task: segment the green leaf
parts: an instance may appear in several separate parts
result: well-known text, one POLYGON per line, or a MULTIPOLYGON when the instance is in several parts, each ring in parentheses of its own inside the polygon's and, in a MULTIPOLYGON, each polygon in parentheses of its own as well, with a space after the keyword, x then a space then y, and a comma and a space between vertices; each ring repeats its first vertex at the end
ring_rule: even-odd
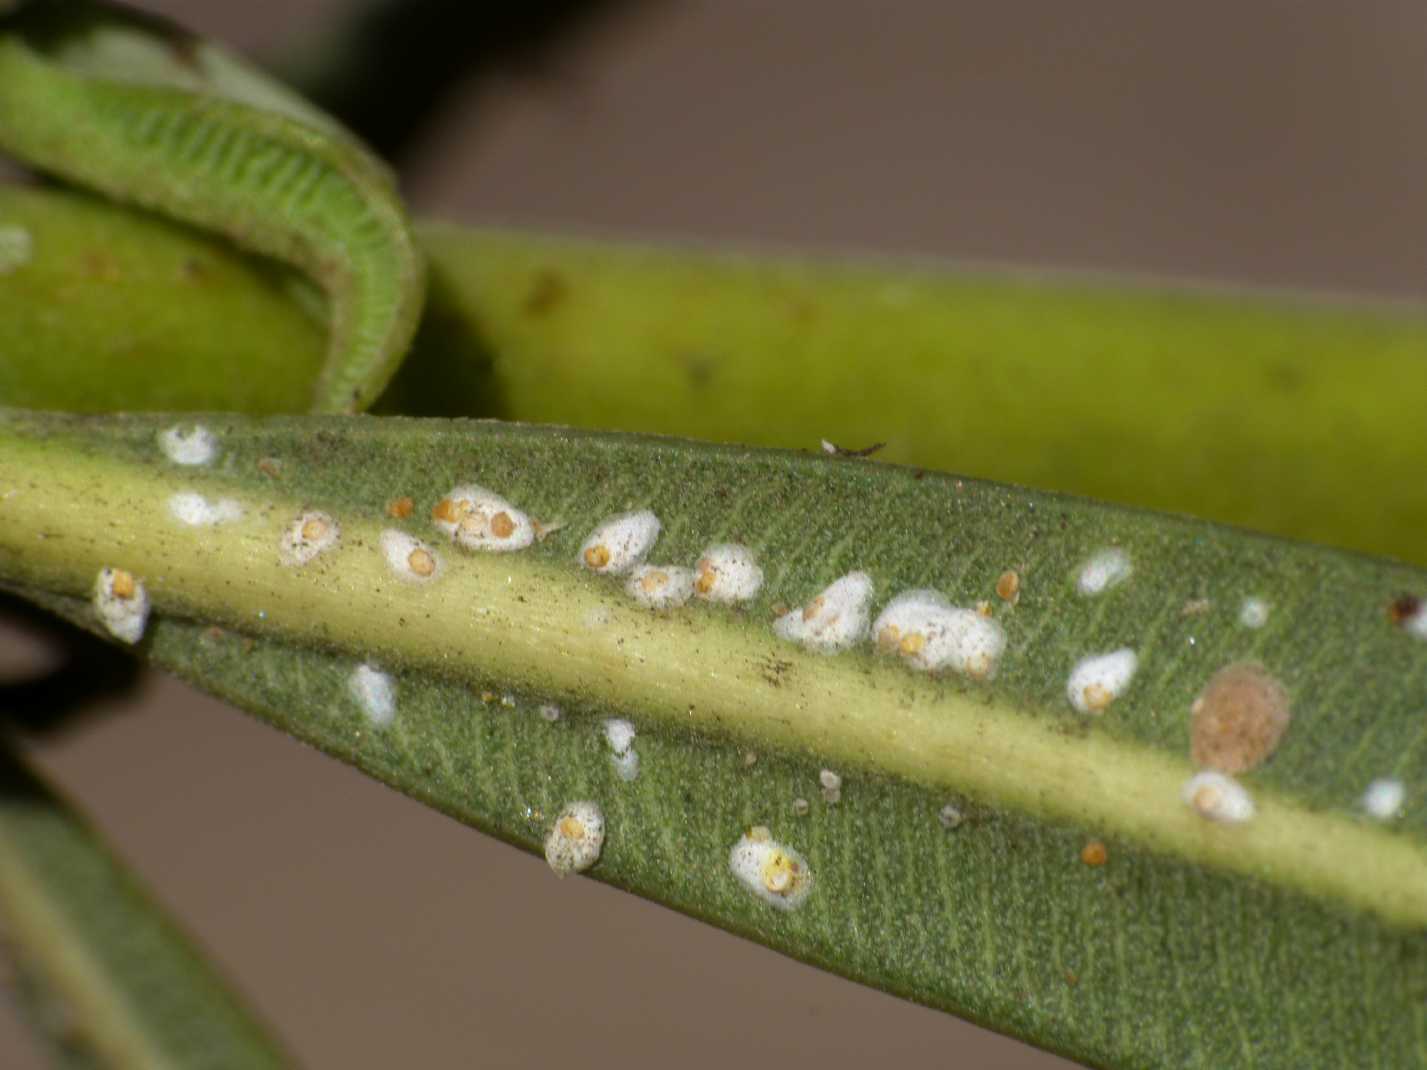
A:
MULTIPOLYGON (((593 799, 603 810, 607 839, 590 874, 863 982, 949 1010, 1099 1066, 1413 1066, 1427 1056, 1427 817, 1421 699, 1427 656, 1409 594, 1427 586, 1420 570, 1208 525, 863 461, 501 424, 370 419, 204 417, 219 452, 208 466, 177 467, 158 448, 165 418, 7 415, 0 429, 0 578, 66 600, 70 615, 98 626, 85 600, 101 567, 128 569, 145 584, 155 612, 140 647, 150 658, 459 820, 536 851, 567 803, 593 799), (985 600, 1007 643, 993 671, 924 673, 867 642, 829 657, 776 637, 774 608, 807 606, 831 581, 859 567, 872 576, 876 611, 907 588, 934 588, 964 608, 985 600), (1240 777, 1258 809, 1242 824, 1208 822, 1180 799, 1191 773, 1191 706, 1223 668, 1259 664, 1287 694, 1292 718, 1273 757, 1240 777), (580 563, 584 537, 611 513, 650 508, 664 524, 650 560, 691 567, 712 543, 746 543, 766 579, 751 602, 650 611, 580 563), (547 537, 519 553, 473 553, 447 543, 429 517, 453 486, 476 482, 548 526, 547 537), (800 906, 778 910, 734 879, 729 853, 755 825, 803 856, 813 877, 800 906), (1097 716, 1071 708, 1066 681, 1083 657, 1134 649, 1139 669, 1097 716), (283 534, 308 510, 324 510, 341 528, 339 544, 301 567, 281 563, 283 534), (380 547, 383 530, 423 538, 440 566, 427 584, 398 579, 380 547), (393 676, 394 715, 388 724, 364 712, 352 679, 364 661, 393 676), (1129 577, 1092 596, 1079 590, 1084 566, 1109 547, 1127 556, 1129 577), (1378 821, 1363 812, 1364 788, 1383 777, 1406 785, 1404 816, 1378 821), (197 529, 175 519, 172 495, 201 494, 225 522, 197 529), (633 723, 637 777, 607 743, 609 717, 633 723), (824 801, 824 769, 841 777, 839 801, 824 801), (404 520, 386 514, 404 496, 416 507, 404 520)), ((1242 685, 1230 708, 1262 727, 1242 685)))
POLYGON ((250 412, 305 411, 325 356, 323 326, 290 297, 291 277, 185 228, 78 194, 0 186, 0 353, 0 403, 82 411, 220 408, 250 412))
POLYGON ((812 449, 822 438, 853 449, 885 441, 881 458, 1245 525, 1258 530, 1426 563, 1427 497, 1407 492, 1427 469, 1427 438, 1419 433, 1418 399, 1427 395, 1427 318, 1419 307, 1266 293, 1239 293, 1124 279, 971 270, 905 262, 845 263, 428 226, 420 234, 431 265, 433 293, 426 334, 406 369, 427 388, 397 395, 396 409, 645 431, 758 445, 812 449), (486 350, 489 372, 476 376, 469 364, 478 345, 486 350))
POLYGON ((56 1060, 64 1066, 122 1068, 278 1067, 288 1064, 211 969, 103 847, 87 824, 64 806, 8 749, 0 750, 0 920, 4 927, 6 951, 15 968, 16 990, 31 1018, 53 1045, 56 1060))
MULTIPOLYGON (((824 438, 853 449, 885 440, 885 459, 1166 509, 1427 564, 1427 499, 1405 491, 1427 467, 1427 439, 1417 433, 1416 398, 1427 395, 1427 318, 1411 307, 1161 288, 1120 280, 981 274, 904 264, 834 264, 429 226, 420 233, 432 266, 430 305, 417 346, 382 403, 384 411, 513 418, 810 449, 824 438)), ((15 226, 26 233, 31 260, 0 270, 0 347, 16 357, 0 363, 0 403, 34 408, 295 411, 305 409, 322 365, 321 307, 312 316, 288 298, 292 277, 185 230, 76 196, 0 188, 0 240, 15 226)))

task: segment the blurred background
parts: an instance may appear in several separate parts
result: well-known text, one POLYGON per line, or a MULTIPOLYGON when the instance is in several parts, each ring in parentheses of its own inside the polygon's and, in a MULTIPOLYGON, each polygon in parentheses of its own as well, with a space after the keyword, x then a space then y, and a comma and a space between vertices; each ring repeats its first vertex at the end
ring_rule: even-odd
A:
MULTIPOLYGON (((937 0, 631 0, 530 2, 470 24, 472 5, 410 0, 399 26, 368 17, 366 34, 332 30, 358 7, 338 0, 289 0, 284 4, 144 3, 310 80, 336 105, 363 116, 374 142, 397 161, 416 212, 463 221, 836 253, 894 254, 1417 299, 1427 294, 1427 7, 1405 1, 1148 4, 1124 2, 961 4, 937 0), (367 49, 355 80, 323 63, 337 48, 367 49)), ((1051 1069, 1070 1065, 952 1019, 824 975, 589 881, 554 881, 542 861, 493 843, 167 679, 146 674, 71 731, 36 742, 36 760, 80 804, 307 1064, 316 1067, 462 1066, 539 1067, 578 1057, 594 1065, 724 1067, 739 1061, 830 1068, 869 1064, 1051 1069)), ((0 633, 0 676, 24 675, 53 663, 55 643, 28 631, 0 633)), ((8 1008, 0 1008, 0 1066, 44 1065, 8 1008)))

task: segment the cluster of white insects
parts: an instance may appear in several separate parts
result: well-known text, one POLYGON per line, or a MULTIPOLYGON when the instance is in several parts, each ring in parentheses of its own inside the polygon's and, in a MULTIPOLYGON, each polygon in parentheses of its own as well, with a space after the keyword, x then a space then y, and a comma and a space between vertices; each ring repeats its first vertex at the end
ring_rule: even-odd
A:
MULTIPOLYGON (((779 613, 771 626, 777 638, 829 656, 870 641, 875 650, 921 672, 952 671, 977 681, 992 679, 1008 642, 988 603, 956 607, 934 589, 912 589, 895 595, 872 620, 874 580, 860 569, 839 577, 802 605, 779 613)), ((1199 770, 1182 786, 1181 797, 1190 810, 1209 821, 1231 824, 1252 820, 1257 809, 1251 794, 1233 775, 1253 770, 1272 754, 1290 723, 1287 691, 1261 665, 1236 662, 1211 678, 1192 707, 1192 757, 1199 770)), ((594 527, 578 549, 577 562, 592 573, 620 578, 625 594, 640 606, 657 611, 675 610, 694 600, 737 607, 759 596, 765 575, 750 548, 731 541, 708 546, 690 566, 648 562, 663 527, 655 513, 642 509, 612 516, 594 527)), ((554 531, 484 486, 465 484, 453 488, 432 510, 431 523, 450 543, 475 552, 508 553, 525 549, 554 531)), ((784 910, 801 905, 812 889, 812 871, 803 858, 760 826, 747 831, 730 849, 729 870, 759 900, 784 910)), ((1066 700, 1081 715, 1101 715, 1129 689, 1140 665, 1136 651, 1127 647, 1080 658, 1066 676, 1066 700)), ((571 802, 556 819, 546 842, 546 858, 558 875, 586 870, 598 860, 605 836, 605 819, 596 802, 571 802)), ((134 644, 142 638, 149 611, 149 596, 141 580, 122 568, 105 567, 96 578, 92 600, 99 619, 118 640, 134 644)), ((302 568, 341 544, 338 520, 323 512, 307 509, 286 525, 277 542, 277 556, 284 566, 302 568)), ((386 528, 378 546, 390 572, 404 582, 425 586, 441 577, 445 564, 433 545, 399 528, 386 528)), ((348 688, 374 728, 385 727, 396 717, 396 679, 366 662, 353 670, 348 688)), ((1077 573, 1076 588, 1081 597, 1093 598, 1131 579, 1134 565, 1125 550, 1114 546, 1092 554, 1077 573)), ((216 437, 203 426, 169 428, 157 438, 167 460, 184 467, 210 464, 220 453, 216 437)), ((216 526, 243 518, 241 504, 185 491, 171 497, 168 511, 185 526, 216 526)), ((601 725, 617 776, 631 782, 640 771, 633 724, 612 718, 601 725)), ((1383 777, 1370 784, 1359 805, 1378 821, 1401 816, 1405 792, 1402 781, 1383 777)), ((1248 629, 1263 627, 1271 608, 1262 598, 1250 597, 1240 606, 1239 623, 1248 629)), ((996 593, 1013 606, 1020 594, 1020 575, 1009 570, 997 582, 996 593)), ((843 778, 826 768, 819 777, 824 800, 831 805, 839 801, 843 778)), ((948 804, 938 817, 948 830, 960 824, 960 812, 948 804)), ((544 720, 559 720, 558 707, 541 707, 544 720)))

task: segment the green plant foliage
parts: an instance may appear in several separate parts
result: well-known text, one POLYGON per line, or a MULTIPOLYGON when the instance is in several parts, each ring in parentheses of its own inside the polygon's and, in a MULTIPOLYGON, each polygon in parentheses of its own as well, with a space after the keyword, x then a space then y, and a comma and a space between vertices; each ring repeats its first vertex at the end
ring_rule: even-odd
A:
MULTIPOLYGON (((985 275, 900 265, 846 265, 612 244, 440 226, 420 231, 432 268, 430 309, 414 352, 381 402, 382 411, 545 421, 807 449, 823 438, 851 448, 884 442, 886 459, 1194 515, 1423 563, 1427 503, 1404 491, 1427 466, 1413 406, 1427 391, 1427 323, 1415 308, 1152 288, 1120 281, 985 275)), ((0 188, 0 226, 29 233, 30 261, 0 272, 0 346, 27 359, 0 362, 0 403, 75 410, 299 411, 307 406, 322 365, 321 306, 283 296, 302 292, 288 275, 182 229, 73 195, 0 188)))
POLYGON ((33 1023, 51 1044, 56 1064, 71 1067, 220 1068, 285 1066, 287 1062, 229 995, 201 957, 98 842, 92 831, 7 750, 0 751, 0 918, 3 922, 7 955, 15 969, 14 988, 33 1023))
POLYGON ((309 402, 318 412, 364 409, 385 386, 410 345, 424 298, 424 265, 389 169, 350 134, 291 91, 221 49, 165 21, 101 0, 71 0, 65 3, 31 3, 0 17, 0 148, 32 167, 139 207, 224 235, 244 249, 270 256, 303 272, 328 298, 331 313, 327 353, 309 402))
POLYGON ((806 448, 825 438, 854 449, 884 441, 886 459, 1207 518, 1427 564, 1420 532, 1427 528, 1427 500, 1407 492, 1427 467, 1427 438, 1418 433, 1417 399, 1427 395, 1427 318, 1414 307, 1225 292, 1114 279, 986 272, 902 263, 838 263, 426 226, 420 236, 432 265, 433 307, 425 336, 406 372, 430 390, 403 398, 405 410, 464 416, 476 411, 530 421, 657 432, 746 444, 806 448), (491 368, 464 397, 452 389, 482 344, 491 368))
POLYGON ((1415 569, 1178 519, 860 460, 487 423, 365 419, 203 417, 218 449, 209 465, 176 466, 158 446, 174 418, 77 418, 9 413, 0 427, 0 577, 97 628, 87 597, 100 567, 126 568, 145 584, 155 612, 139 648, 151 659, 439 809, 528 849, 539 850, 563 806, 587 798, 604 809, 605 849, 589 873, 848 976, 956 1012, 1098 1066, 1285 1066, 1416 1065, 1427 1053, 1427 865, 1421 696, 1427 652, 1404 594, 1427 586, 1415 569), (874 613, 907 588, 933 588, 1004 630, 1004 653, 971 671, 925 673, 866 639, 838 654, 815 654, 774 634, 777 611, 804 606, 851 569, 866 569, 876 589, 874 613), (1191 773, 1191 707, 1225 666, 1261 664, 1288 696, 1292 718, 1273 756, 1241 777, 1258 810, 1243 824, 1208 822, 1180 799, 1191 773), (607 516, 649 508, 663 523, 649 560, 692 567, 712 543, 745 543, 766 579, 748 602, 650 610, 580 563, 585 536, 607 516), (432 510, 457 484, 480 483, 545 525, 546 537, 517 553, 482 553, 455 546, 432 524, 432 510), (756 825, 804 858, 813 878, 800 905, 754 895, 730 873, 730 850, 756 825), (1072 708, 1066 680, 1083 657, 1134 649, 1139 669, 1092 714, 1072 708), (279 545, 303 512, 318 509, 340 525, 340 542, 303 565, 284 564, 279 545), (438 566, 429 582, 403 581, 381 548, 388 528, 425 541, 438 566), (364 661, 392 676, 391 720, 365 713, 352 679, 364 661), (1364 788, 1387 776, 1406 785, 1405 816, 1374 821, 1362 809, 1364 788), (1130 571, 1095 595, 1081 592, 1085 566, 1108 548, 1124 554, 1130 571), (223 522, 194 528, 173 514, 173 494, 200 494, 223 522), (630 720, 638 775, 609 747, 607 718, 630 720), (822 772, 842 778, 832 802, 822 772))
POLYGON ((0 352, 0 404, 78 411, 224 409, 246 412, 305 411, 323 361, 323 326, 290 297, 291 277, 193 231, 80 194, 0 186, 0 352))

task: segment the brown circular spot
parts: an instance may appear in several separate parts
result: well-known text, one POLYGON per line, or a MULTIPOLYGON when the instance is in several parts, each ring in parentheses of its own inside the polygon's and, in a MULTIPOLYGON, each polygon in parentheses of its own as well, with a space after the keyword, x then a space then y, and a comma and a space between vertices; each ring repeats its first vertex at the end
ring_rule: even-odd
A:
POLYGON ((713 588, 717 579, 717 571, 707 559, 701 559, 697 564, 698 576, 694 586, 698 594, 708 594, 713 588))
POLYGON ((113 595, 118 598, 126 600, 132 598, 136 592, 136 582, 134 576, 126 570, 117 569, 112 572, 111 588, 113 595))
POLYGON ((1231 774, 1247 772, 1261 765, 1277 748, 1290 722, 1291 714, 1289 697, 1281 682, 1259 663, 1240 662, 1224 667, 1212 677, 1191 707, 1191 756, 1196 765, 1231 774))
POLYGON ((1403 594, 1394 599, 1389 605, 1388 610, 1389 619, 1394 625, 1401 626, 1405 624, 1413 618, 1420 612, 1422 604, 1419 598, 1410 594, 1403 594))
POLYGON ((1108 708, 1116 696, 1112 691, 1101 684, 1092 682, 1084 687, 1082 694, 1082 700, 1088 712, 1101 712, 1108 708))
POLYGON ((1092 840, 1085 844, 1080 854, 1082 863, 1091 867, 1099 867, 1105 865, 1108 860, 1108 852, 1104 842, 1097 840, 1092 840))
POLYGON ((314 517, 306 520, 301 527, 301 537, 309 542, 321 539, 328 532, 328 525, 324 520, 314 517))
POLYGON ((429 577, 435 572, 435 560, 431 553, 421 548, 416 548, 408 556, 408 566, 415 575, 422 577, 429 577))
POLYGON ((406 495, 392 500, 386 505, 386 514, 390 517, 396 519, 404 519, 410 516, 414 509, 414 500, 406 495))
POLYGON ((584 560, 587 566, 596 570, 605 568, 609 563, 611 556, 609 549, 603 543, 585 549, 584 560))
POLYGON ((491 532, 496 538, 505 539, 512 535, 516 529, 516 525, 507 512, 499 511, 491 518, 490 525, 491 532))
POLYGON ((561 835, 568 839, 582 839, 586 833, 583 823, 573 816, 566 816, 559 823, 559 830, 561 835))
POLYGON ((1007 570, 1001 574, 997 581, 995 589, 996 593, 1003 601, 1014 602, 1018 600, 1020 589, 1020 576, 1015 570, 1007 570))
POLYGON ((921 633, 911 632, 902 637, 898 646, 900 653, 905 656, 913 656, 924 650, 927 641, 925 636, 921 633))

